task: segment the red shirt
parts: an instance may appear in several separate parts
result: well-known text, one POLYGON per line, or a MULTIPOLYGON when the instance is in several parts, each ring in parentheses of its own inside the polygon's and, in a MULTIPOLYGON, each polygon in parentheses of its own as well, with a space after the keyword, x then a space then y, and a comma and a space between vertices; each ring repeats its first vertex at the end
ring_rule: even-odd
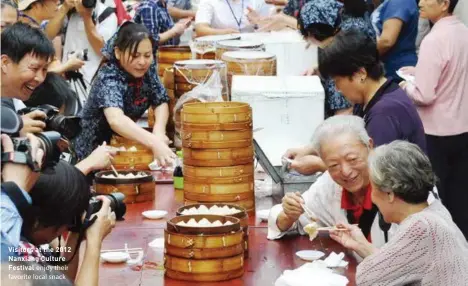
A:
POLYGON ((372 189, 370 183, 368 187, 367 186, 367 191, 362 205, 356 204, 355 205, 353 201, 350 194, 347 190, 343 189, 342 194, 341 203, 341 207, 342 209, 352 211, 356 222, 358 222, 364 210, 371 210, 373 206, 371 198, 371 193, 372 189))

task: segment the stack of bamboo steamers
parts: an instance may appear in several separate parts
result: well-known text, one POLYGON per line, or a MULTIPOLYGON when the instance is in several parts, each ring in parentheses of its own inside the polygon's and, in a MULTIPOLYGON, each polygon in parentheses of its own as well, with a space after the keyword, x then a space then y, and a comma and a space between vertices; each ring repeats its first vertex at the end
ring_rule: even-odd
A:
POLYGON ((184 105, 181 113, 182 135, 182 142, 184 158, 184 194, 185 204, 206 203, 225 203, 237 205, 244 208, 247 212, 253 214, 255 209, 254 183, 252 113, 251 107, 247 103, 233 102, 218 102, 200 103, 188 103, 184 105))

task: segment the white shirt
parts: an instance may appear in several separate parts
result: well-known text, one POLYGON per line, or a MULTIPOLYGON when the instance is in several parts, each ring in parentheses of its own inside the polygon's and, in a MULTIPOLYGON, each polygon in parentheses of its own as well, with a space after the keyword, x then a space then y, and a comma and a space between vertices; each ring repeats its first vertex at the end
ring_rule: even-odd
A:
POLYGON ((262 0, 236 0, 234 3, 233 0, 202 0, 199 4, 195 20, 195 24, 208 23, 211 28, 220 29, 235 29, 241 32, 253 31, 253 25, 250 24, 246 16, 246 11, 247 7, 250 7, 256 11, 260 16, 269 16, 270 6, 262 0), (239 28, 238 22, 240 22, 240 26, 239 28))
MULTIPOLYGON (((96 54, 88 40, 87 37, 83 20, 77 12, 71 15, 68 25, 63 52, 63 62, 67 61, 70 52, 80 52, 88 48, 88 60, 80 70, 87 84, 88 93, 90 88, 89 85, 98 68, 102 58, 96 54)), ((118 27, 117 18, 114 12, 111 15, 104 19, 104 21, 100 23, 96 23, 96 29, 99 35, 101 35, 106 42, 108 40, 114 35, 118 27)), ((107 7, 115 7, 113 0, 108 0, 104 4, 97 0, 96 6, 94 11, 96 15, 100 15, 107 7)), ((83 95, 79 93, 80 99, 83 99, 83 95)), ((79 88, 78 91, 82 91, 79 88)))

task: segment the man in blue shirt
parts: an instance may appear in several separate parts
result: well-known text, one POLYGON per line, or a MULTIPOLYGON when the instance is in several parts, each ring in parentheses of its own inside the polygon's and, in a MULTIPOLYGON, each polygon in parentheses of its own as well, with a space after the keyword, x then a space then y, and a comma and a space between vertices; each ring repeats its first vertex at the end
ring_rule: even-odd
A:
MULTIPOLYGON (((15 191, 20 190, 22 195, 28 204, 32 203, 30 195, 28 193, 31 189, 39 177, 40 172, 34 172, 28 165, 9 162, 3 165, 2 174, 2 185, 0 197, 0 211, 1 227, 0 231, 1 245, 1 261, 8 261, 8 255, 14 255, 15 249, 19 244, 21 231, 23 220, 16 205, 6 192, 4 183, 9 182, 14 183, 17 187, 15 191)), ((34 135, 28 134, 28 138, 31 144, 33 159, 40 167, 44 153, 39 147, 39 141, 34 135)), ((9 154, 10 158, 14 158, 15 154, 12 141, 7 135, 2 134, 1 139, 3 155, 5 153, 9 154)))

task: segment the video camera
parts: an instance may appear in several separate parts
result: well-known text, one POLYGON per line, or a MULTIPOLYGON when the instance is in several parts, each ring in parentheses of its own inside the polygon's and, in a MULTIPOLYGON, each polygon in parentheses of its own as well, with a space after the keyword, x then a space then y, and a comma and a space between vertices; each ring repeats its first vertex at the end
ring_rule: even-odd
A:
POLYGON ((28 107, 23 109, 18 112, 22 115, 38 110, 44 112, 47 116, 45 120, 46 126, 46 131, 58 131, 61 135, 67 139, 72 139, 78 135, 81 130, 80 122, 80 118, 76 116, 66 116, 59 114, 59 110, 55 107, 51 105, 44 104, 36 107, 28 107))

